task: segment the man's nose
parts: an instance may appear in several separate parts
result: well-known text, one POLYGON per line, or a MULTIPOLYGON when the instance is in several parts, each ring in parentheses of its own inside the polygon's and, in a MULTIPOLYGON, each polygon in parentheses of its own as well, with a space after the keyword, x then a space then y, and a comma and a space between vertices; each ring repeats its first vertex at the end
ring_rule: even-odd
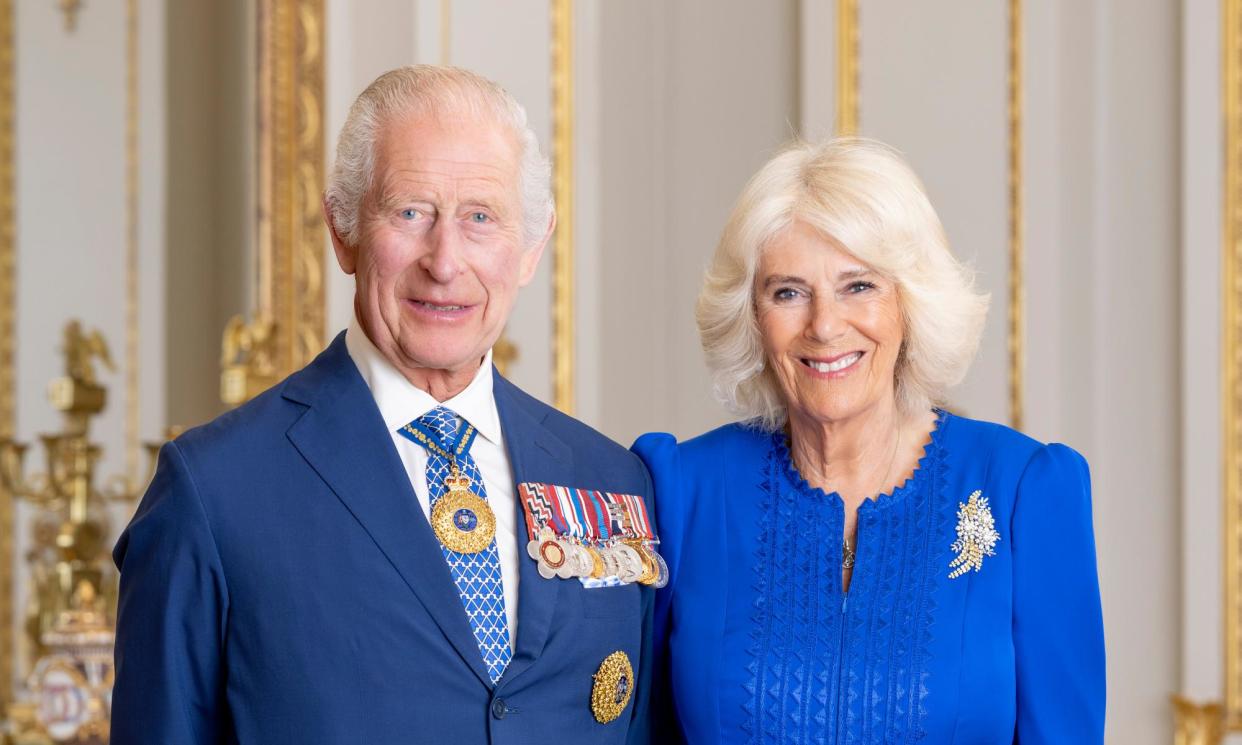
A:
POLYGON ((436 220, 428 236, 427 251, 419 261, 422 266, 437 282, 449 282, 461 273, 463 266, 461 253, 462 245, 462 236, 454 221, 441 218, 436 220))

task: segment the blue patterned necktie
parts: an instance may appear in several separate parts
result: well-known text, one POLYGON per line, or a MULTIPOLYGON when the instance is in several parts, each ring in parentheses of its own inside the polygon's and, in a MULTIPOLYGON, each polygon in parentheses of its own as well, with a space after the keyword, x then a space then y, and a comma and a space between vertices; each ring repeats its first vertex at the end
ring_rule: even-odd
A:
MULTIPOLYGON (((440 545, 457 588, 492 683, 499 680, 512 656, 503 591, 502 576, 496 543, 494 538, 485 550, 473 554, 459 553, 440 545)), ((427 435, 431 435, 443 451, 454 452, 458 444, 458 416, 446 407, 437 407, 409 425, 427 435)), ((432 448, 427 448, 426 476, 431 508, 446 494, 445 480, 451 473, 451 460, 432 448)), ((468 443, 465 451, 456 456, 458 467, 462 475, 470 479, 471 491, 483 499, 487 498, 483 480, 474 459, 470 456, 468 443)), ((424 445, 404 428, 400 431, 408 440, 424 445)))

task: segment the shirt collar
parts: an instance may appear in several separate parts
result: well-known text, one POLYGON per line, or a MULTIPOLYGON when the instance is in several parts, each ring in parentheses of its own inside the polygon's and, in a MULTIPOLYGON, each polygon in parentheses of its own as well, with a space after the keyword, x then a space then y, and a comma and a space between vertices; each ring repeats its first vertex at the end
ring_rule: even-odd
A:
POLYGON ((366 335, 355 315, 348 328, 345 341, 348 353, 373 395, 388 430, 394 432, 438 406, 449 408, 470 424, 486 439, 496 445, 502 445, 500 421, 493 394, 492 351, 488 350, 475 376, 464 390, 444 402, 438 402, 429 394, 410 383, 376 347, 366 335))

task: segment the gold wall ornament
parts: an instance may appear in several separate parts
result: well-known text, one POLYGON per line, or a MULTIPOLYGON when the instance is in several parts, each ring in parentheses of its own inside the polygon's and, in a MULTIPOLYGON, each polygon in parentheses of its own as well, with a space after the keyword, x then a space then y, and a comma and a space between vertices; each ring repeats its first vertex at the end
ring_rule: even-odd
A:
POLYGON ((572 415, 575 406, 574 247, 574 184, 573 151, 574 147, 573 48, 573 0, 553 0, 551 8, 552 38, 552 74, 553 141, 552 150, 554 195, 557 223, 553 240, 553 404, 562 411, 572 415))
POLYGON ((493 346, 493 363, 496 367, 502 376, 507 376, 513 365, 518 359, 520 355, 518 348, 508 337, 503 331, 501 336, 493 346))
MULTIPOLYGON (((111 666, 118 578, 109 555, 110 522, 108 501, 135 502, 141 489, 124 476, 109 480, 103 488, 96 487, 96 468, 103 450, 90 439, 90 424, 106 408, 107 391, 99 381, 96 364, 112 367, 106 341, 98 331, 85 331, 77 320, 66 323, 62 347, 65 375, 49 382, 48 399, 63 416, 62 432, 40 435, 46 460, 43 472, 28 475, 23 458, 29 447, 6 436, 0 438, 0 489, 29 503, 33 509, 31 548, 26 557, 31 577, 31 596, 26 612, 28 638, 37 657, 22 702, 36 701, 35 725, 26 732, 32 738, 43 732, 57 742, 91 742, 107 735, 107 702, 112 684, 111 666)), ((20 706, 12 710, 15 718, 29 712, 20 706)), ((153 457, 148 468, 148 479, 155 466, 153 457)))
POLYGON ((221 364, 221 400, 232 407, 247 401, 273 385, 280 379, 275 363, 276 341, 274 324, 270 319, 262 318, 247 323, 242 316, 233 316, 227 324, 222 341, 221 364))
POLYGON ((1242 284, 1242 123, 1242 0, 1225 0, 1222 4, 1222 67, 1224 122, 1224 190, 1222 266, 1222 335, 1221 346, 1224 515, 1223 537, 1224 563, 1224 715, 1226 728, 1231 731, 1242 729, 1242 284))
POLYGON ((71 33, 76 30, 78 17, 78 14, 83 5, 82 0, 57 0, 57 3, 64 17, 65 30, 71 33))
POLYGON ((852 136, 858 134, 859 126, 859 39, 858 0, 837 0, 837 25, 836 29, 837 43, 836 136, 852 136))
MULTIPOLYGON (((0 438, 13 437, 15 423, 15 257, 14 160, 13 156, 15 95, 14 90, 14 13, 13 0, 0 0, 0 438)), ((11 700, 15 675, 13 612, 14 564, 14 513, 13 494, 0 482, 0 702, 11 700)))
POLYGON ((1223 741, 1224 732, 1223 725, 1223 710, 1220 703, 1198 704, 1180 696, 1173 696, 1171 699, 1175 713, 1174 745, 1220 745, 1223 741))
POLYGON ((1008 23, 1007 108, 1009 134, 1008 141, 1008 236, 1009 258, 1008 286, 1009 290, 1007 351, 1008 355, 1010 425, 1017 430, 1024 426, 1025 304, 1024 256, 1023 230, 1022 125, 1023 100, 1021 0, 1009 0, 1008 23))
MULTIPOLYGON (((254 325, 270 324, 270 358, 275 382, 305 365, 324 345, 325 292, 323 279, 325 239, 320 209, 324 177, 324 135, 323 0, 262 0, 258 5, 258 134, 257 299, 254 325)), ((248 380, 243 388, 247 399, 256 392, 248 380)), ((232 320, 225 335, 236 333, 232 320)))

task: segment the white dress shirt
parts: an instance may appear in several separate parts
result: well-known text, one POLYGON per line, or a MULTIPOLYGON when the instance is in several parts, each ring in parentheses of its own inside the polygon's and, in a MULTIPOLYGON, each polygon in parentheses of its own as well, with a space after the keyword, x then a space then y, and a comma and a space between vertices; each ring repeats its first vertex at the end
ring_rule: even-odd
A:
POLYGON ((439 406, 444 406, 475 427, 478 432, 470 451, 483 479, 488 503, 495 515, 496 523, 495 539, 499 557, 510 642, 512 647, 516 639, 519 555, 513 473, 504 445, 498 412, 493 394, 492 355, 489 349, 473 380, 462 392, 443 402, 438 402, 429 394, 410 383, 377 349, 354 317, 346 333, 346 347, 351 358, 369 387, 405 469, 424 514, 429 520, 430 504, 426 474, 427 450, 398 433, 402 427, 439 406))

